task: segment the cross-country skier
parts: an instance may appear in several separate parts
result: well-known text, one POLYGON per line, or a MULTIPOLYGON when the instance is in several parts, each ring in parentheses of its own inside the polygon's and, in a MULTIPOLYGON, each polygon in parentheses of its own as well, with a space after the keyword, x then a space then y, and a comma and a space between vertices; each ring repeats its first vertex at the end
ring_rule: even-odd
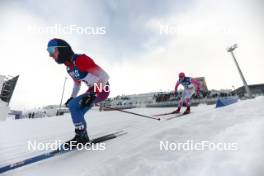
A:
POLYGON ((191 98, 195 91, 196 89, 196 95, 199 96, 200 90, 200 82, 190 77, 186 77, 185 75, 186 74, 182 72, 180 73, 179 74, 179 79, 176 84, 175 86, 175 90, 174 95, 177 95, 178 93, 178 86, 181 84, 184 88, 184 90, 181 98, 178 104, 178 109, 173 113, 180 113, 181 107, 182 107, 184 103, 187 107, 184 113, 182 114, 187 114, 191 112, 190 110, 191 102, 191 98))
POLYGON ((70 45, 64 40, 55 38, 48 42, 47 50, 50 56, 59 64, 64 64, 68 73, 73 80, 74 84, 71 96, 70 97, 65 104, 69 108, 74 126, 75 126, 75 137, 72 139, 66 142, 66 146, 70 144, 77 144, 81 143, 84 144, 89 143, 89 138, 87 133, 87 129, 86 122, 84 116, 85 114, 94 104, 104 100, 108 97, 109 93, 109 85, 108 81, 109 77, 107 73, 100 67, 88 56, 84 54, 75 54, 72 49, 70 45), (88 90, 84 93, 78 96, 77 96, 81 86, 81 82, 83 82, 88 86, 88 90))

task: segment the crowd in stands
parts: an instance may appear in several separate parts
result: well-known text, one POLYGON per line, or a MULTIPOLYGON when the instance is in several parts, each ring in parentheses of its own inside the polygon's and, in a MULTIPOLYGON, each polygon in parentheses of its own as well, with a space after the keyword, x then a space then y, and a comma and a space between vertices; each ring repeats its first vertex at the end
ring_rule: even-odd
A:
MULTIPOLYGON (((222 97, 233 96, 236 94, 233 92, 228 92, 230 93, 224 92, 220 92, 213 91, 215 92, 209 91, 200 91, 200 93, 198 97, 196 94, 193 94, 192 98, 195 99, 213 98, 222 97)), ((154 95, 153 97, 156 102, 160 102, 173 101, 177 100, 176 101, 180 100, 181 96, 182 96, 182 92, 181 91, 175 95, 174 94, 173 92, 163 93, 159 93, 154 95)))
POLYGON ((155 94, 153 98, 157 101, 155 102, 161 102, 170 101, 170 99, 174 96, 172 92, 168 93, 161 93, 155 94))
MULTIPOLYGON (((142 102, 142 99, 138 101, 136 100, 138 99, 132 100, 129 96, 123 95, 112 98, 109 98, 100 104, 101 109, 106 106, 123 107, 127 107, 137 106, 141 104, 150 104, 153 102, 142 102)), ((197 100, 207 98, 207 99, 220 97, 224 97, 231 96, 235 95, 235 94, 228 90, 221 91, 215 90, 211 90, 213 91, 200 91, 200 93, 198 97, 196 94, 193 94, 192 99, 196 99, 197 100)), ((160 92, 153 95, 153 98, 154 102, 158 103, 161 102, 169 102, 178 101, 181 99, 183 91, 179 91, 175 96, 174 93, 175 92, 160 92)))
POLYGON ((127 100, 131 99, 127 96, 123 95, 121 96, 117 96, 113 98, 107 98, 110 100, 127 100))

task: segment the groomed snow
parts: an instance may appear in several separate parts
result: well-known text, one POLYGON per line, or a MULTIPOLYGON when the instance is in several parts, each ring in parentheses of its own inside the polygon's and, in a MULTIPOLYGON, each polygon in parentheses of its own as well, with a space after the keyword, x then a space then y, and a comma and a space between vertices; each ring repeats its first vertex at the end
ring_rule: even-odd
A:
MULTIPOLYGON (((264 107, 264 97, 259 97, 254 99, 242 101, 226 107, 216 109, 212 106, 201 105, 197 107, 192 108, 193 113, 187 116, 170 120, 157 121, 115 111, 99 112, 96 108, 86 114, 89 135, 92 137, 123 129, 129 133, 114 140, 106 142, 106 150, 102 151, 76 151, 7 172, 1 175, 16 176, 56 176, 60 175, 67 176, 163 176, 239 176, 260 176, 264 175, 264 170, 263 166, 264 158, 264 107), (166 151, 160 149, 160 143, 166 141, 170 144, 183 143, 190 141, 194 143, 200 143, 204 141, 214 144, 222 143, 235 145, 235 150, 222 151, 218 150, 214 151, 206 150, 174 150, 166 151)), ((70 116, 67 113, 65 116, 48 118, 16 120, 9 120, 4 122, 0 122, 0 167, 11 162, 17 161, 41 153, 40 151, 34 152, 27 149, 27 142, 35 140, 42 142, 48 142, 57 139, 65 140, 71 138, 74 134, 70 116)), ((150 115, 170 111, 175 108, 139 108, 129 110, 131 111, 150 115)))

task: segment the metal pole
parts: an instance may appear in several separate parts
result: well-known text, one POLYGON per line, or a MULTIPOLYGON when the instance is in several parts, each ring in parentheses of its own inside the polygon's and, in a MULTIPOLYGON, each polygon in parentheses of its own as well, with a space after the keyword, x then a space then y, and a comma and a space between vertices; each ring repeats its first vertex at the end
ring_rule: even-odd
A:
POLYGON ((59 107, 59 111, 61 108, 61 107, 63 99, 65 87, 66 82, 67 78, 66 76, 65 78, 63 88, 61 99, 59 107))
POLYGON ((250 90, 246 81, 240 68, 234 54, 232 50, 231 53, 231 54, 233 58, 239 72, 240 76, 242 80, 247 93, 249 98, 253 97, 251 95, 251 94, 250 90))
MULTIPOLYGON (((110 106, 106 106, 102 108, 113 110, 114 110, 125 113, 131 114, 142 117, 151 119, 156 120, 162 120, 160 118, 156 118, 154 117, 141 114, 132 112, 130 111, 123 110, 118 108, 108 107, 110 106)), ((97 106, 99 106, 98 103, 97 106)))
POLYGON ((239 73, 242 80, 248 96, 249 98, 253 98, 252 97, 250 90, 246 81, 241 70, 237 61, 233 52, 237 47, 236 43, 235 45, 234 45, 227 49, 227 51, 231 53, 232 56, 237 68, 239 73))

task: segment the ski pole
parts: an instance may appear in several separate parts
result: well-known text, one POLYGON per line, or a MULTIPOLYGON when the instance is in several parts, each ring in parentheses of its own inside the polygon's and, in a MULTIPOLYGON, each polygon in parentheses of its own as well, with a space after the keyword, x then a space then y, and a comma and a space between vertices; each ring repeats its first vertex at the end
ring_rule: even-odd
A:
POLYGON ((149 116, 141 114, 128 111, 120 109, 107 106, 106 107, 102 107, 104 108, 118 111, 120 112, 132 114, 138 116, 147 118, 155 120, 160 120, 160 118, 156 118, 149 116))

